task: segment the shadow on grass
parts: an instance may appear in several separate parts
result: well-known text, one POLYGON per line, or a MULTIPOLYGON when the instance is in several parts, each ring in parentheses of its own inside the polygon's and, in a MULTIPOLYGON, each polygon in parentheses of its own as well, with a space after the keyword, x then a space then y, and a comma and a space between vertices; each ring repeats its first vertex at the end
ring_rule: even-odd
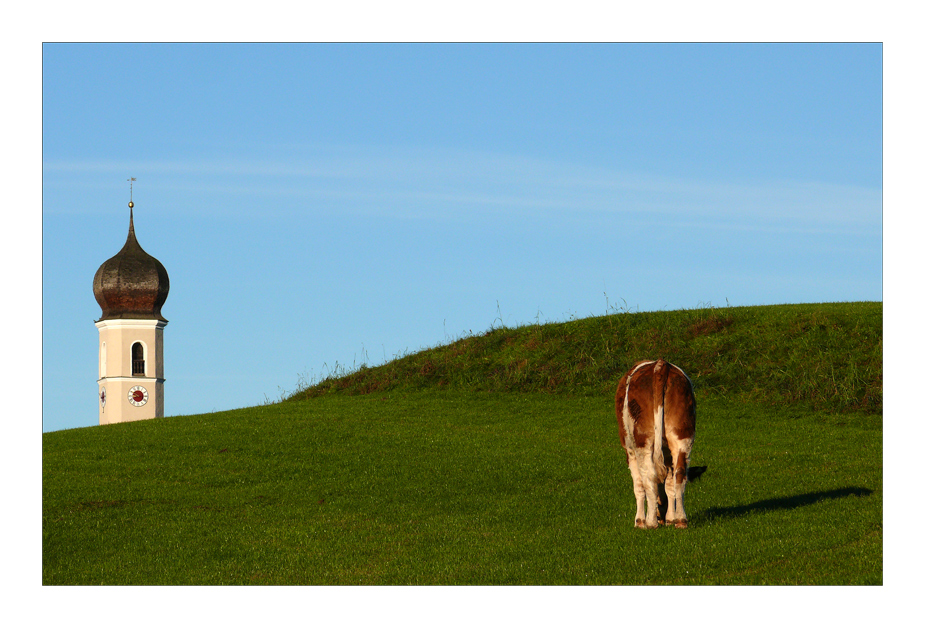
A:
POLYGON ((850 496, 866 496, 872 494, 872 490, 861 487, 848 487, 840 489, 808 493, 787 497, 764 500, 741 506, 717 507, 707 509, 702 515, 703 519, 710 520, 718 518, 739 517, 755 512, 798 508, 816 503, 822 500, 843 498, 850 496))

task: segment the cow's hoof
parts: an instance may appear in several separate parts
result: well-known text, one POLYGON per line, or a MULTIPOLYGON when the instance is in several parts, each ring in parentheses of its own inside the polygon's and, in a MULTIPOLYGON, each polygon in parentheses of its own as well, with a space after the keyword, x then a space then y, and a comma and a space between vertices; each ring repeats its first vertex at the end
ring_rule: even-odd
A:
POLYGON ((635 522, 635 527, 638 528, 645 528, 645 524, 644 520, 638 518, 635 522))
POLYGON ((674 523, 675 528, 682 529, 686 529, 688 526, 688 522, 685 518, 681 520, 676 520, 674 523))

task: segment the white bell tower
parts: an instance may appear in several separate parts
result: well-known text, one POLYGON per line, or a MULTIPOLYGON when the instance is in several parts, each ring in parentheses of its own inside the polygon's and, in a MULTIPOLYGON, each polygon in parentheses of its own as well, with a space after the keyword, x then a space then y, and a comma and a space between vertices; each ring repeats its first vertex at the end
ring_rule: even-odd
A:
POLYGON ((95 324, 99 331, 99 367, 98 390, 99 424, 105 424, 146 419, 164 416, 164 365, 163 330, 167 322, 160 313, 169 291, 169 278, 162 264, 143 250, 136 239, 133 218, 133 202, 129 201, 130 219, 127 241, 119 252, 100 266, 95 275, 93 283, 94 295, 102 310, 102 316, 95 324))

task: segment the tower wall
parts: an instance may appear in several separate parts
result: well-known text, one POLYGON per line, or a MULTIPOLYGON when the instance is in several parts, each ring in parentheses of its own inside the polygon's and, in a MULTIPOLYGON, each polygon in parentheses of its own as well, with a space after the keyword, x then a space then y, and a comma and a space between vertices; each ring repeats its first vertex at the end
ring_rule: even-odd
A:
POLYGON ((104 424, 153 418, 164 416, 164 383, 163 330, 168 322, 154 319, 110 319, 95 322, 99 332, 99 350, 100 360, 98 386, 99 404, 99 423, 104 424), (137 342, 143 345, 144 371, 137 374, 133 372, 132 346, 137 342), (147 397, 141 405, 133 404, 129 398, 129 392, 140 385, 147 397), (105 404, 101 401, 105 389, 105 404))

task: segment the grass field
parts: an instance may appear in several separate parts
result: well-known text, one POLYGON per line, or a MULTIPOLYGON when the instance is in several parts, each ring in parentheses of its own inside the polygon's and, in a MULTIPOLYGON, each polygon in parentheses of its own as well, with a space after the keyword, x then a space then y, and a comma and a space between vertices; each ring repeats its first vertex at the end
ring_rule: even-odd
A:
POLYGON ((43 584, 882 584, 882 304, 802 306, 613 315, 563 324, 496 330, 386 364, 327 379, 281 403, 225 412, 43 434, 43 584), (613 376, 655 340, 651 327, 662 328, 663 355, 687 368, 698 388, 698 432, 691 463, 708 466, 707 474, 687 488, 688 530, 632 528, 635 504, 612 409, 613 376), (607 325, 625 348, 600 353, 607 325), (746 363, 756 348, 762 356, 735 379, 727 362, 746 363), (818 352, 815 364, 788 370, 801 351, 818 352), (692 337, 690 327, 701 322, 713 329, 692 337), (698 351, 729 357, 709 363, 698 351), (552 342, 558 342, 560 367, 557 371, 552 342), (686 345, 688 361, 671 353, 686 345), (786 391, 767 389, 790 381, 786 391), (840 373, 855 372, 854 383, 840 373))

